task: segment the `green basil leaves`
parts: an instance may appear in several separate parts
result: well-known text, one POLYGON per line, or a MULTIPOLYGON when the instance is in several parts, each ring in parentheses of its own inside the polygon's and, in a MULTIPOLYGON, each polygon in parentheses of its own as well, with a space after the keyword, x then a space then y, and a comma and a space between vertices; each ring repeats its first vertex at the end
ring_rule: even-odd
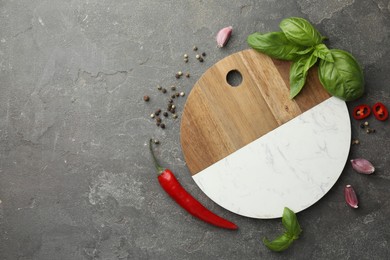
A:
POLYGON ((285 250, 292 244, 294 240, 298 239, 300 234, 301 234, 302 230, 299 224, 296 216, 294 212, 289 209, 290 208, 285 207, 283 212, 282 221, 283 224, 286 230, 282 235, 271 241, 267 240, 269 239, 264 238, 263 243, 271 250, 279 252, 285 250))
POLYGON ((329 93, 344 100, 349 101, 359 98, 364 93, 364 79, 362 70, 357 62, 352 55, 344 51, 338 50, 329 50, 326 45, 322 43, 325 38, 305 19, 296 17, 291 17, 281 21, 280 26, 282 31, 266 33, 267 34, 254 33, 248 36, 247 41, 250 47, 271 57, 282 60, 292 61, 290 72, 290 99, 294 98, 301 90, 304 87, 309 69, 319 61, 319 67, 318 74, 321 83, 329 93))
POLYGON ((296 44, 309 47, 314 46, 321 43, 323 38, 317 30, 305 19, 296 17, 293 17, 282 20, 279 26, 288 39, 296 44))
POLYGON ((300 57, 300 53, 304 52, 306 48, 302 46, 297 45, 289 41, 286 37, 283 32, 273 32, 265 34, 256 33, 249 35, 247 41, 249 45, 254 49, 258 51, 266 54, 271 57, 278 59, 285 60, 295 60, 300 57))
POLYGON ((345 51, 336 49, 331 49, 330 53, 334 61, 335 62, 330 62, 326 60, 321 60, 320 63, 318 72, 320 81, 327 91, 334 96, 341 98, 347 101, 353 100, 359 97, 363 94, 364 90, 364 81, 363 74, 362 70, 357 62, 352 55, 345 51))

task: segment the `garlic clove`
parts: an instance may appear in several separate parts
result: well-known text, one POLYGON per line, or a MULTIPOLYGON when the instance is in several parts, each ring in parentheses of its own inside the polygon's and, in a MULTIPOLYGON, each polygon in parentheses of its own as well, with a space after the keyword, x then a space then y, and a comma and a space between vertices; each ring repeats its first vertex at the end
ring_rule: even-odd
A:
POLYGON ((344 194, 346 203, 351 207, 354 208, 358 208, 358 200, 355 192, 352 186, 350 185, 346 185, 344 189, 344 194))
POLYGON ((216 37, 217 45, 218 48, 221 48, 225 46, 229 40, 232 33, 233 26, 229 26, 222 29, 218 32, 216 37))
POLYGON ((360 158, 356 159, 353 159, 351 160, 352 168, 359 173, 366 174, 370 174, 374 173, 375 169, 375 168, 368 160, 360 158))

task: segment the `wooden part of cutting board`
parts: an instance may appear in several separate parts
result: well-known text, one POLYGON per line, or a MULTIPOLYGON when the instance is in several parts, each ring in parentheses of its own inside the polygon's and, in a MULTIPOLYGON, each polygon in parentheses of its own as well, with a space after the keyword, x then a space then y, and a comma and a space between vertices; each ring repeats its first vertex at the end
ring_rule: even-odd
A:
POLYGON ((316 68, 312 68, 309 72, 306 85, 294 100, 289 99, 289 71, 291 63, 274 59, 253 50, 249 49, 231 55, 223 59, 208 69, 195 84, 186 102, 181 121, 181 144, 185 160, 192 176, 211 165, 306 111, 330 97, 318 80, 316 68), (227 81, 227 73, 237 70, 242 76, 242 83, 234 88, 227 81))

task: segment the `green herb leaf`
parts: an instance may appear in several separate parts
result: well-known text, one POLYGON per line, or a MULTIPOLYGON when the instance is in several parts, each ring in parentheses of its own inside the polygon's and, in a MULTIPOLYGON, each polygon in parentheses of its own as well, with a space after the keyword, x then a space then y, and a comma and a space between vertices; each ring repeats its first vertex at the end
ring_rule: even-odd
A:
POLYGON ((302 230, 298 222, 296 215, 293 211, 286 207, 285 206, 282 218, 282 222, 287 231, 287 232, 293 239, 297 239, 302 231, 302 230))
POLYGON ((301 56, 303 57, 292 63, 290 70, 290 99, 294 98, 302 89, 306 81, 307 75, 309 70, 316 62, 318 58, 312 54, 312 55, 301 56))
POLYGON ((335 62, 330 62, 326 60, 321 60, 319 66, 318 72, 319 78, 321 83, 328 92, 332 95, 340 98, 346 101, 351 101, 356 99, 362 96, 364 92, 364 79, 363 72, 357 61, 355 59, 351 54, 345 51, 336 49, 331 49, 330 53, 334 61, 335 62))
POLYGON ((264 237, 263 242, 270 250, 278 252, 286 250, 292 243, 294 240, 289 234, 285 233, 284 234, 278 237, 272 241, 270 241, 264 237))
POLYGON ((313 53, 315 56, 321 59, 325 60, 329 62, 334 62, 334 60, 331 54, 329 49, 327 48, 325 44, 319 44, 315 46, 315 49, 313 53))
POLYGON ((282 30, 287 38, 289 40, 297 44, 310 47, 319 44, 323 41, 323 38, 319 32, 306 20, 302 18, 292 17, 282 20, 279 26, 282 30))
POLYGON ((262 34, 258 33, 254 33, 248 36, 247 41, 250 47, 258 51, 268 55, 274 58, 284 60, 296 60, 301 56, 301 52, 309 51, 311 50, 307 50, 307 47, 299 45, 288 40, 283 32, 272 32, 270 33, 262 34))

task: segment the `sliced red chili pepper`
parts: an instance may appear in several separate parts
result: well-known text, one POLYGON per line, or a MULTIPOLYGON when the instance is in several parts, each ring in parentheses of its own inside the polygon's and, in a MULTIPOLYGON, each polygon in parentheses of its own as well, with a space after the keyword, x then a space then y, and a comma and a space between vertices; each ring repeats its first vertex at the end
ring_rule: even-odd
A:
POLYGON ((373 105, 373 113, 377 120, 383 121, 387 119, 389 115, 388 111, 385 105, 380 102, 379 102, 373 105))
POLYGON ((152 140, 150 140, 149 146, 152 157, 156 168, 158 172, 158 180, 162 188, 183 208, 191 214, 196 217, 208 223, 218 227, 234 230, 238 228, 235 224, 217 215, 209 210, 205 207, 190 194, 186 191, 173 174, 169 169, 165 169, 159 165, 155 156, 152 149, 152 140))
POLYGON ((353 110, 353 116, 356 120, 360 120, 365 118, 369 116, 371 112, 371 110, 369 106, 365 104, 361 104, 363 105, 356 106, 353 110))

